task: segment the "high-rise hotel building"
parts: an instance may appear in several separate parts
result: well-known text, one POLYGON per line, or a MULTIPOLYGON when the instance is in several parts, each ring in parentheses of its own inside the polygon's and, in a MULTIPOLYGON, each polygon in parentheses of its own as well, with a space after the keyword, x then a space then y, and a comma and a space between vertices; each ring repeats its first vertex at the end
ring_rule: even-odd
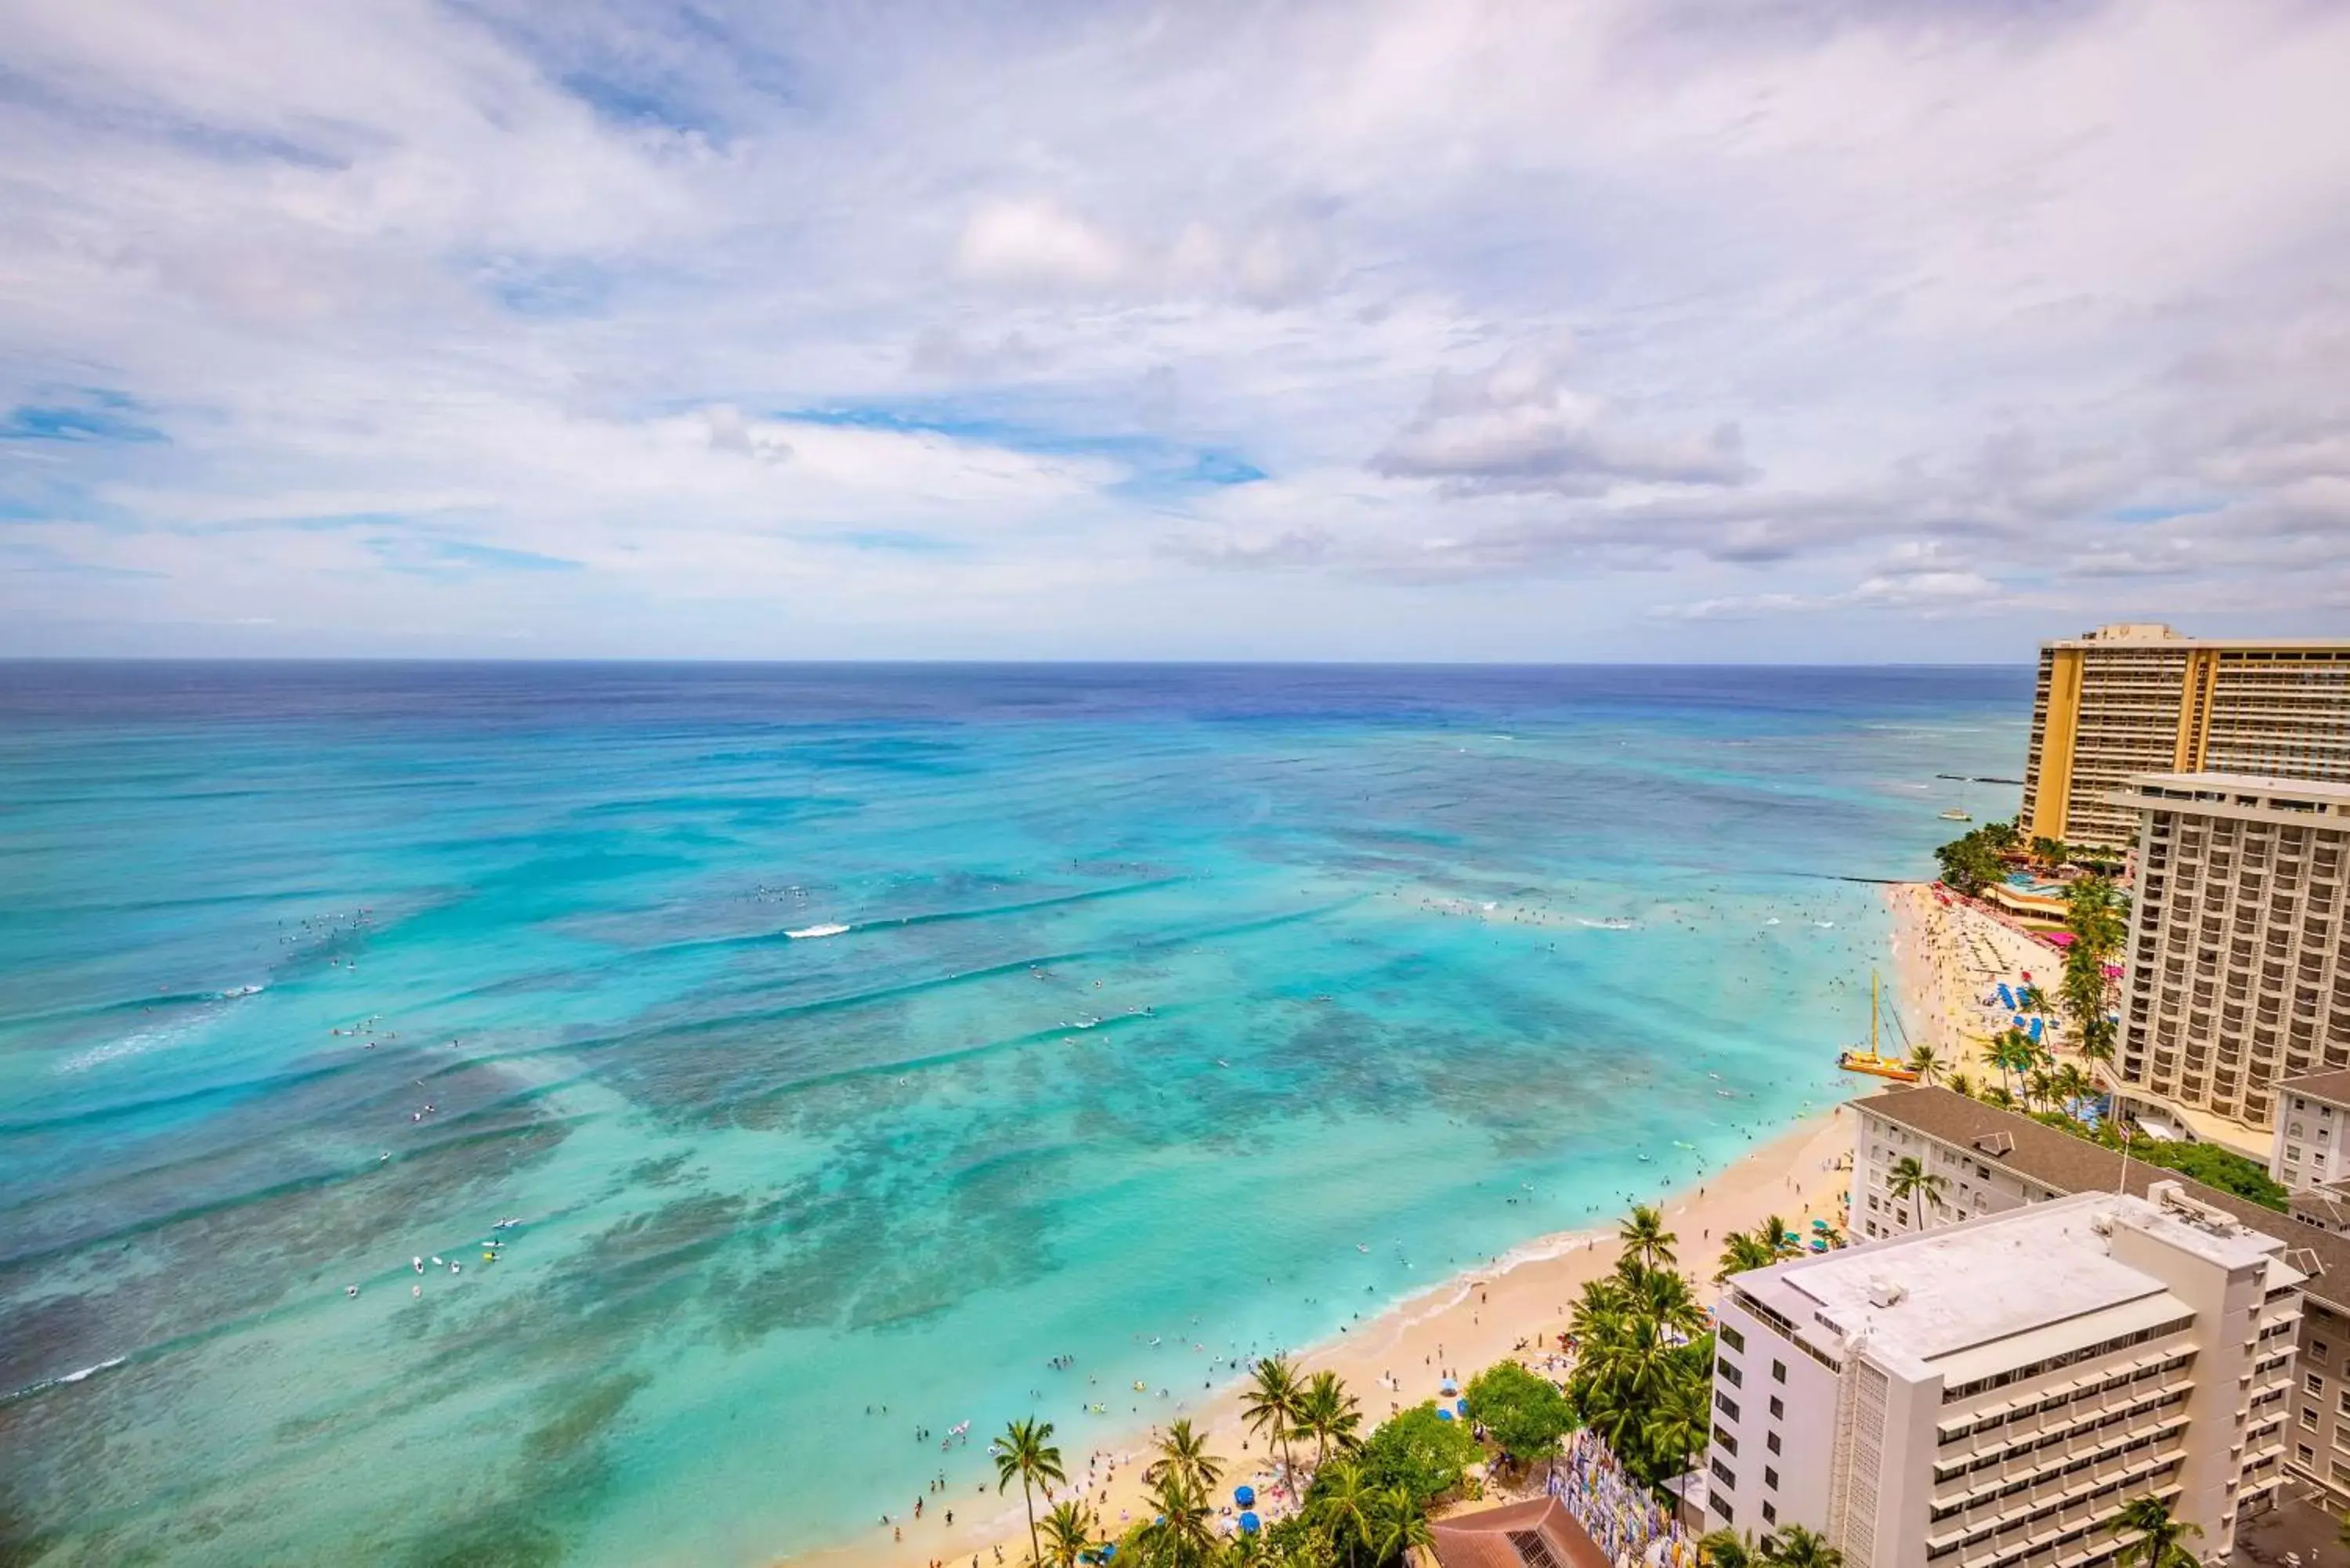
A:
POLYGON ((2126 1504, 2151 1494, 2202 1532, 2197 1547, 2224 1561, 2240 1519, 2270 1500, 2284 1480, 2304 1275, 2286 1256, 2286 1243, 2167 1181, 2140 1197, 2090 1191, 1733 1276, 1718 1305, 1713 1423, 1705 1504, 1714 1521, 1760 1533, 1795 1523, 1822 1532, 1852 1568, 2083 1568, 2113 1562, 2136 1538, 2116 1521, 2126 1504))
POLYGON ((2350 784, 2212 773, 2135 775, 2114 798, 2129 808, 2139 838, 2116 1069, 2123 1093, 2145 1116, 2168 1111, 2189 1132, 2265 1158, 2271 1151, 2279 1082, 2350 1066, 2350 784))
POLYGON ((2350 641, 2189 639, 2161 624, 2121 622, 2042 647, 2021 818, 2030 835, 2108 849, 2123 848, 2136 825, 2136 813, 2107 799, 2128 774, 2150 772, 2220 772, 2350 782, 2350 641))

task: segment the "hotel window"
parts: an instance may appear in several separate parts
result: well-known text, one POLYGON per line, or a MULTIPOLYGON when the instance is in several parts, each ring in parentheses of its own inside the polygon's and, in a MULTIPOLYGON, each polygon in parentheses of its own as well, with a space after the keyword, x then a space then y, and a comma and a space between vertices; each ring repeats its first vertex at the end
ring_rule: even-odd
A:
POLYGON ((2314 1449, 2306 1444, 2297 1445, 2296 1452, 2299 1464, 2304 1469, 2314 1469, 2314 1449))
POLYGON ((2350 1416, 2350 1389, 2345 1389, 2339 1397, 2338 1409, 2340 1413, 2345 1416, 2350 1416))
POLYGON ((1781 1452, 1781 1438, 1776 1430, 1766 1432, 1766 1449, 1775 1456, 1781 1452))
POLYGON ((1718 1330, 1718 1339, 1733 1350, 1742 1352, 1745 1347, 1742 1333, 1732 1325, 1722 1324, 1718 1330))
POLYGON ((2312 1362, 2319 1366, 2324 1366, 2330 1350, 2327 1342, 2318 1339, 2312 1339, 2309 1347, 2309 1355, 2312 1362))
POLYGON ((1772 1376, 1773 1381, 1783 1384, 1786 1383, 1786 1367, 1784 1363, 1774 1360, 1772 1365, 1772 1376))
POLYGON ((1779 1483, 1777 1471, 1773 1468, 1766 1466, 1763 1472, 1764 1484, 1767 1490, 1776 1490, 1779 1483))
POLYGON ((1762 1504, 1761 1511, 1766 1523, 1775 1523, 1777 1518, 1775 1505, 1767 1500, 1762 1504))
POLYGON ((1739 1408, 1736 1403, 1725 1394, 1718 1390, 1715 1394, 1715 1406, 1732 1421, 1739 1420, 1739 1408))
POLYGON ((1712 1475, 1725 1489, 1735 1490, 1735 1474, 1717 1457, 1711 1461, 1710 1469, 1712 1475))
POLYGON ((1740 1368, 1733 1363, 1724 1359, 1718 1359, 1717 1369, 1722 1379, 1734 1387, 1742 1386, 1742 1375, 1740 1368))
POLYGON ((2304 1386, 2307 1392, 2311 1395, 2322 1397, 2324 1392, 2324 1380, 2321 1374, 2310 1373, 2305 1376, 2304 1386))
POLYGON ((2350 1483, 2350 1464, 2337 1459, 2331 1461, 2330 1469, 2333 1479, 2338 1483, 2350 1483))
POLYGON ((1783 1401, 1777 1397, 1770 1397, 1768 1404, 1770 1416, 1775 1419, 1783 1419, 1784 1412, 1783 1401))

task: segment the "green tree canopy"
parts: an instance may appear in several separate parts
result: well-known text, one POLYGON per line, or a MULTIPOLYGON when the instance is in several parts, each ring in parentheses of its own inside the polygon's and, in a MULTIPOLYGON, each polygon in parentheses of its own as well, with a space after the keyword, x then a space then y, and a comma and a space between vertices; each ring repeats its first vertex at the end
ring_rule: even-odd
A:
POLYGON ((1473 1377, 1465 1388, 1472 1418, 1482 1426, 1496 1445, 1514 1461, 1526 1462, 1555 1449, 1559 1438, 1573 1428, 1576 1421, 1570 1401, 1554 1384, 1518 1363, 1504 1360, 1473 1377))
POLYGON ((1433 1400, 1402 1411, 1378 1427, 1355 1458, 1367 1489, 1377 1490, 1401 1485, 1420 1505, 1456 1488, 1481 1451, 1464 1424, 1439 1417, 1433 1400))

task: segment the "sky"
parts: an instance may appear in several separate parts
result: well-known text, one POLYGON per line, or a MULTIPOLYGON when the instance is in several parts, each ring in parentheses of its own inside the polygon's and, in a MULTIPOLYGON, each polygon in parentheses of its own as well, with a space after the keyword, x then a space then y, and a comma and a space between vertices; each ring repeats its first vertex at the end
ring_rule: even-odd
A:
POLYGON ((2128 4, 1918 0, 1349 0, 1346 3, 733 5, 725 0, 0 1, 0 656, 1908 660, 2025 661, 2039 640, 2114 619, 2164 619, 2202 635, 2350 633, 2350 5, 2269 0, 2128 4))

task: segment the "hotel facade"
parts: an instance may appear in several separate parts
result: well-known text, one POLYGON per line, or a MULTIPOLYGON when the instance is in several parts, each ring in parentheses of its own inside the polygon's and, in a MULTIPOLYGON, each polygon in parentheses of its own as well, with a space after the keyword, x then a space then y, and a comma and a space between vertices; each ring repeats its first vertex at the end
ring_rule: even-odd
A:
POLYGON ((2107 799, 2127 775, 2139 773, 2213 771, 2350 782, 2350 641, 2189 639, 2158 623, 2118 623, 2042 646, 2021 817, 2029 835, 2110 850, 2123 849, 2135 825, 2134 814, 2107 799))
POLYGON ((2284 1465, 2289 1477, 2316 1487, 2335 1512, 2350 1512, 2350 1241, 2297 1201, 2291 1216, 2183 1179, 2017 1114, 1935 1086, 1888 1090, 1854 1102, 1846 1108, 1856 1116, 1850 1233, 1856 1241, 1934 1229, 1973 1219, 2023 1211, 2084 1193, 2149 1195, 2158 1184, 2175 1183, 2198 1202, 2283 1240, 2282 1260, 2303 1277, 2294 1380, 2290 1389, 2284 1465), (1942 1182, 1931 1198, 1895 1199, 1890 1191, 1893 1169, 1905 1158, 1942 1182))
POLYGON ((2164 773, 2132 776, 2113 800, 2132 812, 2138 845, 2116 1069, 2118 1085, 2139 1116, 2262 1158, 2272 1155, 2280 1081, 2350 1067, 2350 784, 2225 774, 2164 773))
POLYGON ((2201 1548, 2224 1559, 2242 1514, 2264 1506, 2282 1481, 2303 1281, 2279 1241, 2169 1183, 2157 1183, 2144 1198, 2091 1191, 1733 1276, 1718 1307, 1714 1436, 1708 1455, 1708 1509, 1720 1522, 1759 1532, 1797 1523, 1822 1532, 1851 1568, 2081 1568, 2109 1562, 2136 1537, 2112 1528, 2126 1504, 2150 1494, 2202 1532, 2201 1548))

